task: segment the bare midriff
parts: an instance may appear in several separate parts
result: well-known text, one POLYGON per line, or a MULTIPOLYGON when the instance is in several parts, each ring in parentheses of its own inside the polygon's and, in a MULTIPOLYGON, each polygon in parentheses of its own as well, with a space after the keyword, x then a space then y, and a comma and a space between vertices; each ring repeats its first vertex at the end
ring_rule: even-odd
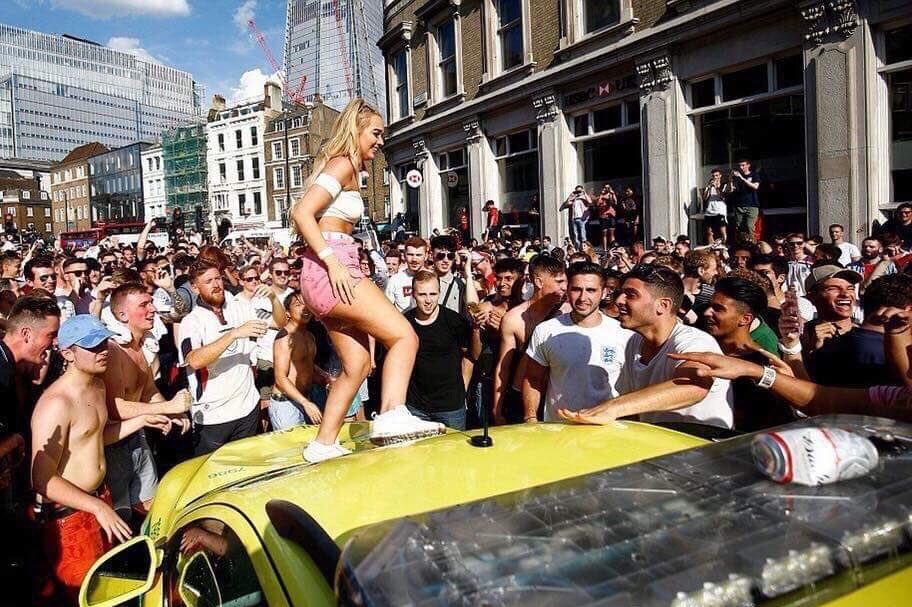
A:
POLYGON ((319 227, 321 232, 339 232, 347 234, 351 234, 353 230, 353 224, 338 217, 321 217, 318 222, 319 227))

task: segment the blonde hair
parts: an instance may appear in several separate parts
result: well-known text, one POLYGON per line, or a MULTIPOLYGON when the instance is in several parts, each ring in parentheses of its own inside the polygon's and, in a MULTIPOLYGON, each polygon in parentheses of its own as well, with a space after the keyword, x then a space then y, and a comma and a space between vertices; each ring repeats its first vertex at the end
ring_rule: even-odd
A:
MULTIPOLYGON (((305 192, 307 191, 331 159, 338 157, 347 157, 351 162, 356 172, 360 172, 363 167, 359 143, 360 134, 369 124, 373 116, 381 116, 379 111, 360 98, 356 97, 349 102, 334 122, 330 136, 323 144, 313 163, 312 171, 305 183, 305 192)), ((302 197, 298 197, 289 210, 289 216, 295 207, 302 197)))

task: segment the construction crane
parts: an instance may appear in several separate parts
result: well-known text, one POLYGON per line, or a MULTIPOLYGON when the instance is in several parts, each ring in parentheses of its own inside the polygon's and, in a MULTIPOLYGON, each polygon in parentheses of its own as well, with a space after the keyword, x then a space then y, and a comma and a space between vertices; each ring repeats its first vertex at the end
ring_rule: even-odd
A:
POLYGON ((339 0, 333 0, 333 12, 335 17, 337 34, 341 48, 342 59, 345 75, 347 92, 349 96, 353 96, 353 84, 351 70, 348 58, 348 51, 346 47, 344 31, 343 30, 343 19, 339 9, 339 0))
POLYGON ((266 42, 265 37, 260 31, 253 19, 248 19, 247 25, 252 37, 256 40, 276 76, 279 80, 283 90, 283 94, 287 100, 294 103, 303 104, 305 101, 303 92, 306 82, 306 74, 302 76, 301 80, 295 89, 291 89, 285 79, 284 70, 278 63, 266 42))

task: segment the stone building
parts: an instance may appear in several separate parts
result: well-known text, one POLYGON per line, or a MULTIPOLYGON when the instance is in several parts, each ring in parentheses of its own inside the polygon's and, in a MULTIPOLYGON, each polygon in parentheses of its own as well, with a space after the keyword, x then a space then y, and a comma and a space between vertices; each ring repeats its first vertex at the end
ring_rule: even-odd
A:
POLYGON ((53 233, 57 235, 68 231, 88 229, 92 227, 90 208, 89 167, 89 158, 108 151, 102 143, 94 142, 79 146, 70 151, 61 162, 54 166, 51 171, 51 194, 53 233))
POLYGON ((385 5, 384 35, 379 42, 386 60, 389 133, 384 153, 390 166, 392 213, 404 212, 422 232, 454 224, 459 207, 469 207, 473 234, 481 234, 483 201, 493 198, 504 212, 505 222, 558 238, 567 234, 567 216, 558 207, 576 184, 593 191, 609 182, 616 190, 630 186, 641 201, 644 236, 687 234, 701 239, 703 218, 699 192, 715 166, 727 173, 745 156, 765 179, 760 195, 765 233, 797 229, 820 233, 832 222, 841 222, 856 241, 900 202, 912 198, 912 3, 898 0, 393 0, 385 5), (405 175, 417 168, 424 178, 419 189, 405 186, 405 175))
POLYGON ((141 162, 143 166, 143 173, 142 188, 144 211, 143 217, 147 221, 153 218, 166 218, 165 173, 163 159, 163 149, 161 144, 154 144, 141 152, 141 162))
POLYGON ((19 234, 25 236, 32 234, 49 239, 53 237, 52 209, 49 193, 41 188, 40 180, 22 176, 13 171, 0 169, 0 199, 2 199, 2 214, 4 218, 4 232, 8 221, 12 223, 19 234))

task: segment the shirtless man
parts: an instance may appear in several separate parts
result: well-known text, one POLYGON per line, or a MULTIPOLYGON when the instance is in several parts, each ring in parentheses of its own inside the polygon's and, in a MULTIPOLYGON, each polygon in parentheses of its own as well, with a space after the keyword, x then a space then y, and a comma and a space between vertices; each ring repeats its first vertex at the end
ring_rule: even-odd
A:
POLYGON ((507 311, 522 302, 522 280, 525 270, 525 263, 515 258, 507 258, 499 261, 494 265, 495 283, 495 292, 475 306, 467 299, 470 312, 476 325, 481 328, 482 350, 474 366, 472 379, 470 385, 470 393, 474 395, 474 414, 479 417, 471 423, 480 423, 481 413, 484 407, 490 414, 493 410, 494 396, 493 385, 499 345, 501 340, 500 333, 502 320, 507 311))
POLYGON ((269 404, 269 419, 273 430, 280 430, 303 424, 319 424, 323 418, 318 404, 314 402, 316 395, 313 390, 314 360, 316 353, 316 344, 313 335, 308 331, 307 324, 312 317, 299 293, 293 292, 285 297, 284 302, 288 320, 283 329, 279 331, 273 345, 273 353, 275 376, 275 384, 269 404))
MULTIPOLYGON (((104 375, 109 415, 112 420, 127 420, 146 414, 166 415, 184 434, 190 427, 189 419, 186 415, 191 403, 190 394, 184 389, 168 402, 159 392, 154 381, 154 374, 141 348, 148 332, 152 330, 156 312, 153 297, 141 283, 125 283, 113 290, 111 297, 111 311, 115 318, 130 330, 131 341, 123 346, 111 339, 107 369, 104 375)), ((121 517, 129 521, 134 513, 141 517, 147 513, 158 486, 158 478, 151 452, 144 432, 140 431, 132 434, 126 439, 106 447, 107 480, 116 510, 121 517)))
POLYGON ((141 415, 123 422, 109 421, 104 383, 101 377, 108 365, 108 338, 113 334, 96 318, 88 314, 72 316, 61 326, 58 336, 60 352, 68 364, 65 373, 46 390, 36 405, 31 422, 32 437, 32 486, 43 501, 37 509, 42 526, 42 539, 53 574, 70 603, 75 603, 82 580, 94 561, 110 548, 112 541, 124 541, 131 535, 130 528, 113 510, 109 491, 103 485, 106 469, 103 446, 117 441, 145 427, 168 428, 171 420, 161 415, 141 415))
POLYGON ((562 262, 548 255, 539 255, 532 259, 529 265, 529 273, 534 289, 530 299, 510 309, 504 316, 500 326, 500 346, 494 378, 494 423, 500 425, 508 422, 533 421, 524 414, 521 389, 525 366, 525 348, 534 330, 540 323, 553 317, 560 313, 567 287, 566 271, 562 262))

